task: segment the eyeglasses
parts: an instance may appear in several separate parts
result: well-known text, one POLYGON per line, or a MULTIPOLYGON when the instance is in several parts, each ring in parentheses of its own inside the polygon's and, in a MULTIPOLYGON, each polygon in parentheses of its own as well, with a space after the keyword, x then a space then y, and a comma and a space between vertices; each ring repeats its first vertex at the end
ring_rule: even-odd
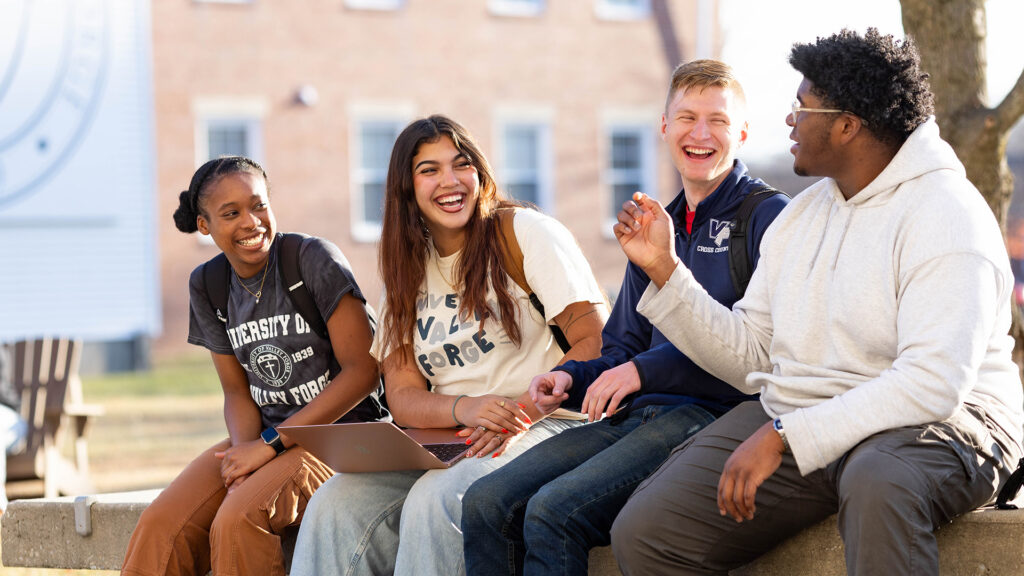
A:
MULTIPOLYGON (((802 107, 799 100, 793 100, 791 107, 791 112, 792 122, 796 124, 799 112, 816 113, 848 113, 856 116, 854 113, 838 109, 826 109, 802 107)), ((862 123, 866 125, 866 121, 861 119, 862 123)))

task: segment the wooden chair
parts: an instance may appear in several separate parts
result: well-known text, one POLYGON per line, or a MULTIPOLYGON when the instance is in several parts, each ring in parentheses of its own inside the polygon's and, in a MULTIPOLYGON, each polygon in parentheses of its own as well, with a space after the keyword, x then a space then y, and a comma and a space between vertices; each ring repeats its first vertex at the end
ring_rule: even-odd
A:
POLYGON ((102 406, 84 404, 82 397, 81 382, 77 376, 82 342, 65 338, 46 338, 28 341, 21 341, 12 345, 10 357, 13 364, 13 383, 21 398, 21 415, 27 424, 27 433, 24 450, 7 457, 7 481, 42 480, 44 497, 54 497, 59 494, 74 495, 93 492, 89 479, 87 443, 85 436, 89 418, 103 414, 102 406), (64 441, 70 434, 74 442, 74 460, 69 460, 63 456, 64 441))

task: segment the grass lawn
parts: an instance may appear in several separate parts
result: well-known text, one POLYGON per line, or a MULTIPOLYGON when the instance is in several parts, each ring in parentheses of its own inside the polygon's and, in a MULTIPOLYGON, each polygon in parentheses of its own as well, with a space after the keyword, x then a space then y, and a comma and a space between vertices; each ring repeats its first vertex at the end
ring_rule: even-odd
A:
POLYGON ((209 353, 198 352, 161 361, 148 372, 134 372, 87 376, 83 377, 83 390, 86 401, 96 403, 102 403, 107 400, 128 397, 172 396, 177 397, 220 395, 221 389, 209 353))
MULTIPOLYGON (((88 430, 91 478, 98 492, 115 492, 165 487, 192 458, 227 435, 222 413, 222 393, 209 354, 201 352, 157 363, 151 371, 83 377, 83 394, 86 402, 104 406, 105 414, 95 419, 88 430)), ((113 575, 117 572, 6 568, 0 567, 0 576, 84 576, 113 575)))

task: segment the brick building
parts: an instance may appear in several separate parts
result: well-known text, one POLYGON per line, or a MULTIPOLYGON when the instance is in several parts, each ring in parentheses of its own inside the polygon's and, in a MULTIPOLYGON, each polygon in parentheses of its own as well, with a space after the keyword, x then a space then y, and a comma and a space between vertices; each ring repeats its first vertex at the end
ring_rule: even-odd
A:
POLYGON ((196 165, 221 153, 245 153, 263 162, 268 170, 280 230, 305 232, 330 239, 343 249, 372 304, 380 295, 375 252, 384 179, 392 140, 408 121, 435 112, 448 114, 469 128, 487 152, 503 188, 537 204, 566 224, 577 236, 605 289, 616 291, 625 261, 609 229, 622 197, 639 188, 670 199, 680 184, 657 134, 670 70, 681 60, 716 54, 716 0, 390 0, 220 1, 160 0, 151 3, 157 156, 158 216, 164 333, 153 345, 157 354, 183 349, 187 325, 187 276, 194 266, 217 253, 213 244, 177 232, 170 217, 196 165))

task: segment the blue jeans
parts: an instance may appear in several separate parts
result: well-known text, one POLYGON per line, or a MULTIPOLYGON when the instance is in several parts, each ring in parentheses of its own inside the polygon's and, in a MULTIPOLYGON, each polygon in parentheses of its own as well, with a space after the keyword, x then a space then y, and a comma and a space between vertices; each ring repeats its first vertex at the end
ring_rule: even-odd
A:
POLYGON ((499 470, 491 473, 471 486, 464 495, 462 521, 467 574, 587 574, 589 549, 610 543, 610 529, 617 514, 637 486, 664 461, 675 447, 716 419, 714 415, 696 404, 676 406, 647 406, 632 413, 620 423, 613 424, 608 419, 566 431, 542 442, 499 470))
POLYGON ((307 505, 294 551, 290 574, 296 576, 342 575, 346 576, 407 575, 457 575, 463 573, 463 539, 460 531, 463 493, 468 486, 489 473, 506 465, 544 439, 582 425, 579 421, 545 418, 510 443, 502 456, 465 459, 446 469, 335 475, 316 492, 307 505))

